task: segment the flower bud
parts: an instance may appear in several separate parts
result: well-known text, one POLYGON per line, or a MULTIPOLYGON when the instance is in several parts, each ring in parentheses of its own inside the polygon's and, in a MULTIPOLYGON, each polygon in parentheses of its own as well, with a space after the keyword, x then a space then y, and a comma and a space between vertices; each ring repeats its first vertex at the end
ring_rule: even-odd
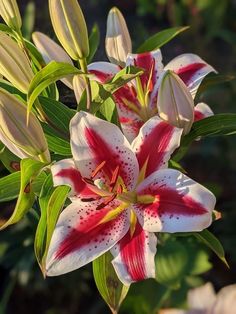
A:
MULTIPOLYGON (((40 32, 33 32, 32 37, 33 41, 38 50, 41 54, 42 55, 45 62, 48 63, 52 61, 62 62, 67 63, 73 65, 73 63, 71 59, 61 46, 60 46, 50 38, 46 35, 40 32)), ((63 83, 71 89, 73 89, 73 77, 74 76, 70 75, 60 81, 64 82, 63 83)))
POLYGON ((34 114, 30 111, 28 126, 26 122, 27 111, 27 107, 19 101, 16 97, 12 95, 4 89, 0 88, 0 139, 6 147, 19 157, 22 158, 30 157, 39 160, 49 162, 50 160, 50 155, 48 149, 48 145, 41 126, 34 114))
POLYGON ((55 32, 60 42, 72 59, 76 60, 86 58, 89 54, 89 45, 87 28, 85 20, 81 9, 77 1, 78 0, 49 0, 49 7, 52 24, 55 32))
POLYGON ((117 7, 113 7, 110 11, 108 15, 107 22, 107 29, 105 47, 107 56, 111 63, 116 64, 124 68, 126 63, 127 54, 132 52, 132 44, 129 32, 127 27, 126 22, 122 14, 117 7))
POLYGON ((176 74, 170 70, 166 71, 161 79, 160 87, 158 92, 158 96, 157 105, 159 116, 164 120, 177 127, 184 129, 183 134, 187 134, 190 130, 194 120, 194 103, 190 92, 187 87, 177 74, 176 74))
POLYGON ((77 103, 78 105, 79 103, 83 93, 86 88, 86 82, 83 76, 79 75, 75 75, 73 79, 73 87, 77 103))
POLYGON ((7 25, 11 28, 17 31, 21 30, 22 22, 18 6, 16 0, 1 0, 0 3, 0 14, 7 25))
POLYGON ((29 62, 25 54, 13 39, 4 33, 5 32, 0 31, 0 73, 8 80, 18 89, 22 92, 26 94, 28 92, 28 88, 32 79, 34 75, 29 62))

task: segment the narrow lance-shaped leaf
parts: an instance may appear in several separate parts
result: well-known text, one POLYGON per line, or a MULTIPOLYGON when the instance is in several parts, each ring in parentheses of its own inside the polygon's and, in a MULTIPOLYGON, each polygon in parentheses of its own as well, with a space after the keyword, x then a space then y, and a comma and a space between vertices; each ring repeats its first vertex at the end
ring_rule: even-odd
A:
POLYGON ((40 219, 36 231, 34 245, 35 255, 40 266, 41 267, 43 255, 44 255, 46 241, 47 219, 47 205, 50 197, 52 193, 55 188, 53 186, 52 175, 48 175, 44 182, 44 183, 41 190, 39 198, 39 202, 41 213, 40 219))
POLYGON ((4 202, 17 198, 18 195, 20 190, 20 172, 14 172, 16 173, 12 173, 2 178, 0 178, 0 202, 4 202))
POLYGON ((61 186, 54 188, 51 174, 46 179, 43 186, 41 191, 39 200, 40 204, 41 214, 40 220, 38 225, 35 237, 35 244, 34 242, 35 250, 35 254, 39 264, 43 273, 45 273, 45 261, 48 249, 53 232, 60 213, 63 206, 65 202, 70 189, 69 187, 65 186, 61 186))
POLYGON ((39 97, 39 100, 44 112, 49 120, 48 122, 50 126, 60 134, 65 136, 67 139, 69 136, 69 125, 70 121, 74 115, 75 111, 70 109, 63 104, 61 102, 44 97, 39 97))
POLYGON ((225 255, 224 249, 222 245, 218 239, 209 231, 206 229, 201 232, 197 233, 193 233, 193 235, 205 244, 213 251, 215 252, 215 253, 226 266, 229 267, 229 266, 226 260, 225 255))
POLYGON ((35 196, 34 198, 34 193, 32 187, 32 182, 38 174, 40 171, 45 165, 45 164, 35 160, 27 159, 22 159, 21 162, 20 166, 21 170, 21 183, 19 196, 14 210, 11 216, 0 228, 0 230, 1 230, 12 224, 16 223, 23 218, 23 217, 32 206, 34 202, 35 196))
POLYGON ((138 48, 137 52, 140 53, 155 50, 161 47, 168 42, 177 36, 177 35, 186 30, 190 27, 188 26, 184 26, 186 27, 175 27, 166 29, 157 33, 149 38, 138 48))
POLYGON ((47 208, 47 231, 46 246, 45 250, 44 259, 46 259, 46 257, 51 239, 57 222, 62 209, 70 191, 70 187, 66 186, 59 186, 57 187, 56 187, 51 196, 48 203, 47 208))
POLYGON ((75 74, 83 74, 80 70, 70 64, 52 61, 35 75, 33 79, 30 84, 28 94, 28 113, 31 109, 33 104, 37 98, 42 92, 45 88, 68 75, 75 74))
POLYGON ((89 55, 87 58, 87 61, 88 65, 92 61, 95 54, 98 48, 100 40, 100 32, 97 24, 95 24, 92 29, 91 33, 89 37, 89 46, 90 50, 89 55))
POLYGON ((51 151, 60 155, 65 156, 71 156, 71 149, 69 141, 69 139, 61 138, 63 137, 59 136, 57 132, 51 128, 46 124, 43 124, 43 129, 45 133, 45 137, 46 137, 49 149, 51 151))
POLYGON ((111 93, 113 93, 126 84, 135 78, 143 74, 143 70, 139 68, 132 66, 127 66, 116 74, 110 81, 105 84, 103 84, 104 89, 107 91, 111 93))
POLYGON ((119 280, 115 272, 111 262, 113 258, 110 252, 107 252, 100 257, 93 261, 93 273, 96 285, 101 295, 110 308, 113 314, 118 313, 119 308, 121 304, 125 298, 129 290, 129 286, 124 286, 119 280))

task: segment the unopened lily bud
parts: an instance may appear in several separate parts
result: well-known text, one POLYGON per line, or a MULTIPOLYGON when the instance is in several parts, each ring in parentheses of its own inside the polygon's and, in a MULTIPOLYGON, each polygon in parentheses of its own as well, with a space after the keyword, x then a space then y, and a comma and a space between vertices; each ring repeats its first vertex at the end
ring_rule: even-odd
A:
POLYGON ((5 90, 0 87, 0 139, 7 148, 13 152, 13 153, 21 158, 29 157, 46 162, 50 162, 50 155, 48 149, 48 145, 41 126, 34 114, 30 111, 29 117, 28 126, 26 122, 27 110, 27 106, 22 103, 14 96, 5 90))
POLYGON ((86 58, 89 54, 89 45, 87 28, 85 20, 81 9, 77 1, 78 0, 49 0, 49 7, 52 24, 55 32, 60 42, 72 59, 76 60, 86 58))
MULTIPOLYGON (((47 64, 52 61, 62 62, 67 63, 73 65, 73 63, 71 59, 62 47, 60 46, 50 38, 46 35, 40 32, 33 32, 32 37, 33 41, 38 50, 41 54, 44 60, 47 64)), ((73 89, 73 76, 67 76, 67 77, 61 80, 65 85, 72 89, 73 89)))
POLYGON ((190 130, 194 120, 194 103, 191 94, 186 86, 179 76, 172 71, 168 70, 163 75, 158 93, 158 97, 157 104, 159 116, 164 120, 175 126, 183 129, 183 133, 187 134, 190 130))
POLYGON ((24 52, 20 48, 14 40, 3 32, 0 30, 0 73, 8 80, 18 89, 22 92, 26 94, 28 90, 30 83, 34 75, 29 62, 24 52))
POLYGON ((107 56, 111 63, 117 64, 122 67, 125 67, 127 55, 132 52, 132 44, 129 32, 127 26, 126 22, 122 14, 118 8, 114 7, 110 11, 108 15, 107 22, 107 29, 105 47, 107 56))
POLYGON ((79 75, 75 75, 73 79, 73 87, 77 103, 78 105, 80 101, 83 93, 86 88, 86 82, 83 76, 79 75))
POLYGON ((16 0, 1 0, 0 3, 0 14, 7 25, 11 28, 17 31, 18 31, 21 29, 22 23, 21 17, 18 6, 16 0))

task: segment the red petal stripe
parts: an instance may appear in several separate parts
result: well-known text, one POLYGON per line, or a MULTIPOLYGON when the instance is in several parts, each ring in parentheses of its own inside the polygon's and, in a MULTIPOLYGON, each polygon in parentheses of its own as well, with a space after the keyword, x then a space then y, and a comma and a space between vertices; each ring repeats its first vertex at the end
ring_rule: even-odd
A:
POLYGON ((130 231, 119 241, 121 256, 123 262, 130 276, 133 281, 137 281, 142 280, 146 278, 145 259, 145 233, 140 224, 136 223, 135 231, 132 237, 130 231))
POLYGON ((204 119, 205 117, 205 116, 202 112, 195 110, 194 113, 194 121, 198 121, 204 119))
POLYGON ((150 85, 151 83, 153 84, 149 86, 149 88, 154 86, 156 82, 157 76, 155 69, 155 59, 153 58, 151 53, 147 52, 147 53, 138 54, 135 60, 134 61, 135 66, 145 69, 145 73, 142 75, 140 77, 143 88, 146 89, 149 81, 150 75, 152 76, 150 81, 150 85))
POLYGON ((149 194, 156 196, 156 201, 150 205, 142 205, 143 210, 144 210, 151 215, 153 214, 154 216, 158 215, 160 217, 163 215, 170 215, 170 220, 174 214, 175 215, 196 216, 205 214, 207 211, 203 206, 203 205, 199 203, 189 196, 179 194, 176 191, 169 188, 162 188, 161 186, 157 186, 156 190, 150 188, 142 191, 142 195, 149 194))
POLYGON ((57 176, 69 179, 73 184, 74 191, 79 195, 83 196, 90 195, 95 195, 95 193, 89 189, 89 188, 85 182, 83 180, 81 175, 79 171, 73 168, 69 168, 67 169, 63 169, 58 172, 55 176, 57 176))
POLYGON ((165 122, 161 122, 152 130, 144 140, 143 144, 141 145, 137 154, 137 157, 139 164, 141 170, 147 160, 148 161, 145 174, 145 178, 146 177, 155 171, 160 168, 164 161, 165 156, 167 151, 167 148, 172 138, 174 130, 172 126, 165 122))
POLYGON ((176 71, 176 72, 184 82, 187 86, 188 85, 192 78, 196 73, 197 72, 206 66, 206 64, 202 63, 193 63, 188 65, 184 67, 183 67, 176 71))
MULTIPOLYGON (((62 241, 56 253, 55 259, 61 259, 69 254, 74 252, 80 249, 84 246, 94 243, 95 250, 97 247, 96 243, 101 243, 105 241, 105 237, 109 237, 112 238, 112 232, 116 232, 116 219, 110 221, 105 223, 99 223, 106 215, 113 208, 107 208, 102 210, 96 211, 95 214, 89 215, 90 214, 89 210, 87 218, 82 219, 81 215, 79 224, 69 232, 67 237, 62 241)), ((109 240, 107 240, 106 245, 109 245, 109 240)), ((93 249, 92 244, 89 250, 93 249)))
POLYGON ((88 144, 89 149, 90 149, 95 159, 96 164, 99 165, 103 162, 106 161, 101 169, 101 173, 105 174, 108 178, 109 182, 107 183, 110 184, 115 173, 117 168, 119 171, 119 176, 123 179, 124 183, 130 183, 129 180, 130 180, 129 175, 125 170, 126 164, 121 159, 120 154, 124 153, 121 147, 116 146, 116 151, 112 149, 110 145, 104 141, 104 139, 94 130, 90 128, 85 128, 85 134, 88 144))

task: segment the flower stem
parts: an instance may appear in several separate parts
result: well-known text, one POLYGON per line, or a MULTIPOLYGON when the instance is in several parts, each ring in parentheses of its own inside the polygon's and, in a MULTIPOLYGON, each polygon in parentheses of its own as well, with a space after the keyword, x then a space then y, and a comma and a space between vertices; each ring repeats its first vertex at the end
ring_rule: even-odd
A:
MULTIPOLYGON (((87 110, 90 111, 92 96, 91 92, 91 88, 90 81, 87 76, 84 76, 84 79, 86 83, 87 102, 87 110)), ((84 59, 79 59, 79 62, 81 70, 86 74, 88 73, 87 64, 86 58, 82 58, 84 59)))

